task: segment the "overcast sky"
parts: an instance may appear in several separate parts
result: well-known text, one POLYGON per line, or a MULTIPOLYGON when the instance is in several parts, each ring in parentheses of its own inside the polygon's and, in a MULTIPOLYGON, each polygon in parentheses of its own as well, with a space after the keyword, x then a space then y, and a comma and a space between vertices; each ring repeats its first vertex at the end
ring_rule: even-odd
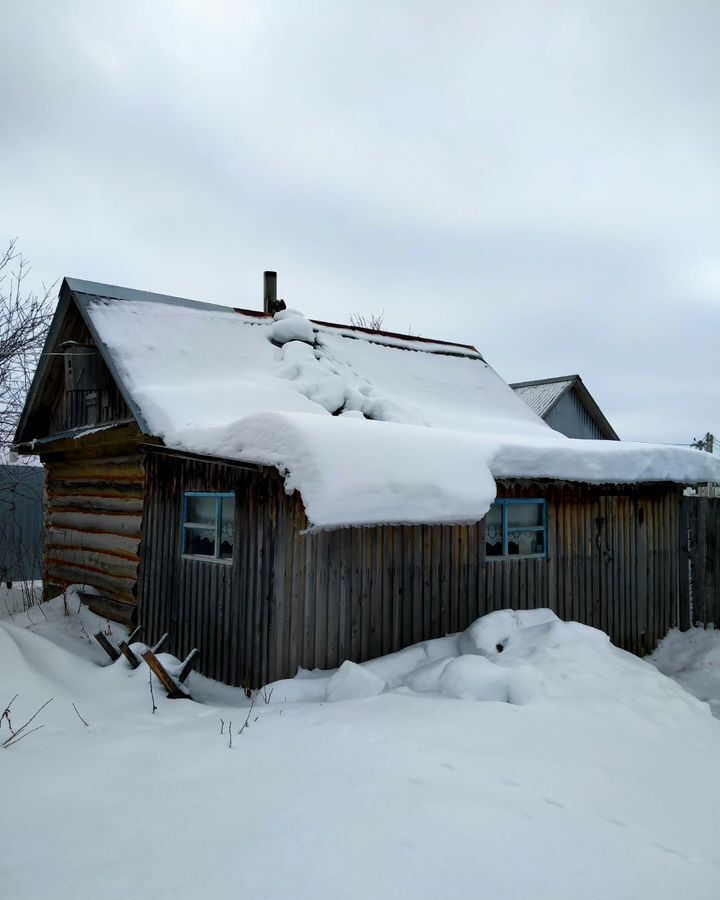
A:
POLYGON ((709 430, 720 436, 720 2, 716 0, 552 0, 475 2, 372 0, 273 2, 0 1, 0 238, 17 237, 38 284, 68 275, 244 307, 262 306, 262 270, 277 269, 281 297, 311 317, 344 322, 352 312, 385 312, 385 328, 475 344, 508 382, 578 372, 619 434, 626 439, 687 442, 709 430))

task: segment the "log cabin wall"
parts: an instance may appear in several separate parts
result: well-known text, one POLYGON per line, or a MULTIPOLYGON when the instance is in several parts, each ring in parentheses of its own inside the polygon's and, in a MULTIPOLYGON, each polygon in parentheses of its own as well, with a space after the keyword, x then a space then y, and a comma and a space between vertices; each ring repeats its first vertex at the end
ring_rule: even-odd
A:
POLYGON ((136 440, 124 438, 115 442, 109 434, 103 443, 101 433, 89 437, 86 443, 79 437, 70 451, 56 448, 41 455, 46 471, 46 528, 44 562, 45 596, 53 596, 71 584, 91 587, 104 599, 95 604, 97 613, 126 622, 133 621, 135 612, 137 576, 144 493, 144 458, 136 440))
POLYGON ((640 654, 648 653, 678 619, 678 528, 679 490, 673 486, 630 487, 508 483, 499 484, 500 497, 543 497, 548 505, 548 559, 488 561, 485 557, 484 524, 457 526, 392 526, 303 533, 308 524, 300 497, 285 495, 282 482, 275 472, 248 471, 234 465, 184 459, 152 451, 146 462, 147 494, 140 580, 141 616, 153 639, 170 631, 173 652, 182 657, 196 645, 201 651, 200 671, 227 683, 255 686, 296 673, 297 667, 335 667, 345 659, 361 661, 400 649, 415 642, 464 629, 480 615, 496 609, 550 607, 560 616, 605 629, 617 645, 640 654), (186 490, 236 493, 235 549, 232 566, 181 557, 182 494, 186 490))

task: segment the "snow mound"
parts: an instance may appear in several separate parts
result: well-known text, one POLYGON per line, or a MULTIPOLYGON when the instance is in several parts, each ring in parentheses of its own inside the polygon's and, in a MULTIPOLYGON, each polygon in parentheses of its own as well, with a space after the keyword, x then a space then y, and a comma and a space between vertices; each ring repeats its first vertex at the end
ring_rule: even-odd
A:
POLYGON ((706 628, 694 627, 683 633, 677 629, 671 630, 652 655, 646 658, 661 672, 671 677, 697 698, 708 703, 714 715, 720 719, 720 630, 713 627, 706 628))
POLYGON ((439 678, 440 691, 447 696, 471 700, 508 702, 509 698, 508 681, 508 671, 492 663, 486 657, 467 655, 451 660, 443 669, 439 678))
POLYGON ((354 699, 362 699, 378 695, 385 690, 386 684, 381 678, 374 674, 370 670, 348 660, 343 663, 336 673, 329 678, 326 687, 326 696, 329 701, 336 701, 354 699))
MULTIPOLYGON (((393 690, 465 700, 502 702, 514 705, 556 704, 589 708, 610 703, 642 711, 647 717, 664 720, 674 712, 700 711, 703 716, 709 710, 646 662, 613 646, 605 633, 576 622, 563 622, 549 609, 513 611, 508 609, 490 613, 477 620, 463 633, 421 643, 360 665, 346 660, 337 672, 299 671, 297 678, 272 684, 274 702, 291 701, 316 702, 363 698, 393 690)), ((720 661, 720 643, 714 658, 720 661)))

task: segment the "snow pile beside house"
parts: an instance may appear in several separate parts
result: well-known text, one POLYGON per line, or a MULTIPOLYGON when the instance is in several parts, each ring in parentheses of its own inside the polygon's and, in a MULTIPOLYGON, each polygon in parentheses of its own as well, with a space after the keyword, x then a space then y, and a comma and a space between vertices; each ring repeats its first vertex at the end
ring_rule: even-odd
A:
POLYGON ((462 633, 418 644, 387 656, 361 664, 345 661, 340 668, 327 673, 301 670, 296 678, 271 684, 274 702, 297 701, 329 701, 368 698, 389 690, 420 694, 432 694, 464 700, 505 702, 516 705, 558 703, 596 705, 607 701, 642 709, 646 714, 664 716, 671 708, 683 715, 687 713, 709 715, 709 710, 649 664, 613 646, 604 632, 575 622, 563 622, 549 609, 521 611, 503 610, 484 615, 462 633))
POLYGON ((373 334, 316 323, 289 309, 271 319, 254 317, 233 310, 143 295, 141 299, 111 299, 86 295, 86 313, 108 350, 144 429, 177 449, 275 467, 286 476, 286 490, 300 492, 311 526, 320 528, 381 523, 454 523, 479 521, 495 498, 495 477, 553 478, 599 483, 671 480, 682 484, 720 480, 720 461, 695 450, 605 441, 570 440, 549 428, 472 348, 373 334))
MULTIPOLYGON (((0 749, 4 825, 0 872, 3 897, 23 900, 70 895, 74 900, 125 900, 129 897, 181 900, 216 897, 371 900, 435 900, 439 897, 546 898, 565 900, 716 899, 720 860, 716 826, 720 797, 720 724, 699 704, 650 666, 612 649, 600 634, 564 628, 548 613, 487 616, 466 632, 366 664, 333 681, 333 702, 283 703, 277 684, 268 705, 259 693, 251 710, 243 692, 192 674, 188 683, 195 701, 169 701, 144 664, 133 672, 123 658, 111 665, 90 635, 108 626, 69 596, 67 617, 61 599, 0 622, 0 683, 6 691, 2 706, 17 692, 12 718, 15 729, 52 697, 30 727, 43 726, 9 749, 0 749), (500 696, 509 676, 531 668, 537 681, 533 696, 522 704, 455 699, 493 688, 483 672, 489 666, 498 674, 500 696)), ((291 684, 328 688, 329 676, 306 673, 291 684)), ((113 625, 116 643, 125 633, 113 625)))
POLYGON ((671 677, 685 688, 690 693, 709 704, 715 716, 720 718, 720 630, 712 627, 706 628, 696 627, 683 632, 677 629, 671 630, 652 655, 647 658, 658 670, 671 677))

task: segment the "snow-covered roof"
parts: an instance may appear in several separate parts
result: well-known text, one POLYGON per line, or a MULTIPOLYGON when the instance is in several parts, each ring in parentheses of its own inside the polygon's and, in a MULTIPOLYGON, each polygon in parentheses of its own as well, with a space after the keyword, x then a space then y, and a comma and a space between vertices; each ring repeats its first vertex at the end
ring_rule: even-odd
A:
POLYGON ((555 478, 593 482, 677 481, 684 484, 720 479, 720 464, 699 451, 636 444, 568 439, 551 429, 497 374, 472 347, 313 322, 290 309, 271 317, 251 312, 71 279, 66 282, 140 426, 172 448, 277 467, 285 476, 287 489, 300 491, 311 526, 324 528, 355 524, 477 521, 484 516, 495 495, 495 477, 555 478))

